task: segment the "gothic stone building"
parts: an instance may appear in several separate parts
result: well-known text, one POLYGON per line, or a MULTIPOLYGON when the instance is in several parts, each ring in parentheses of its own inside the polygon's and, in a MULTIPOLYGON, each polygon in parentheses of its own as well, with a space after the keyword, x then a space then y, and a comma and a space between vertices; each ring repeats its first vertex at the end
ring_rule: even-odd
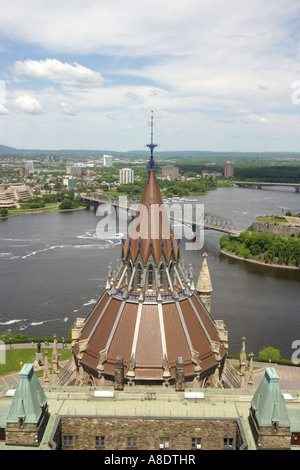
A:
POLYGON ((224 387, 226 379, 224 372, 227 352, 227 334, 223 321, 214 321, 210 314, 210 303, 211 285, 205 256, 202 271, 195 290, 192 266, 185 267, 180 256, 180 241, 174 237, 156 180, 155 171, 151 169, 142 194, 135 218, 130 224, 127 236, 122 240, 121 251, 121 263, 109 269, 106 289, 86 319, 77 319, 73 334, 72 350, 76 379, 75 384, 86 385, 113 385, 117 390, 127 386, 146 385, 172 387, 182 391, 186 386, 205 387, 224 387))
POLYGON ((21 450, 25 449, 52 450, 100 450, 108 452, 113 451, 131 451, 148 450, 154 454, 162 450, 171 452, 190 451, 197 458, 199 450, 248 450, 299 449, 300 439, 300 413, 299 390, 292 390, 287 394, 279 388, 279 377, 274 368, 267 368, 264 377, 256 390, 252 389, 204 388, 187 388, 183 391, 176 391, 174 387, 153 387, 146 386, 124 387, 124 390, 116 390, 112 387, 41 385, 35 375, 32 364, 25 364, 21 370, 19 383, 14 390, 0 385, 0 450, 21 450))

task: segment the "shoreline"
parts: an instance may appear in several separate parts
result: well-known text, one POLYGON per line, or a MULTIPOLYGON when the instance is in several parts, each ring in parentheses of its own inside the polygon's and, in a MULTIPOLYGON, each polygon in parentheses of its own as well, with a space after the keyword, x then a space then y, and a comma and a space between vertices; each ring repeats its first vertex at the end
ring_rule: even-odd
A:
POLYGON ((261 265, 265 267, 279 268, 286 269, 298 270, 298 272, 300 268, 295 266, 281 265, 269 263, 264 263, 264 262, 249 258, 244 258, 240 257, 237 255, 223 249, 219 251, 225 255, 235 259, 261 265))
POLYGON ((39 209, 35 211, 25 212, 24 210, 24 213, 10 214, 4 217, 0 217, 0 220, 4 220, 9 218, 12 217, 28 215, 42 214, 46 213, 55 212, 68 212, 75 211, 83 209, 86 209, 86 207, 81 207, 70 209, 65 209, 61 210, 57 207, 49 210, 41 210, 39 209))

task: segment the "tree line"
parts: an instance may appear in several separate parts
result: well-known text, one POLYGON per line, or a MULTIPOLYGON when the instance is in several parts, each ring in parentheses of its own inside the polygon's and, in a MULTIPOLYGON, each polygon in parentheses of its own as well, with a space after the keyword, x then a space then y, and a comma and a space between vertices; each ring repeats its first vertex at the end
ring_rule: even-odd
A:
MULTIPOLYGON (((177 180, 162 180, 158 179, 157 182, 163 196, 168 197, 179 196, 179 197, 192 195, 193 194, 203 194, 209 190, 217 188, 217 183, 213 179, 202 178, 198 180, 183 181, 179 183, 177 180)), ((145 181, 141 180, 133 183, 119 185, 117 189, 118 193, 126 194, 130 196, 140 196, 142 192, 145 185, 145 181)))
POLYGON ((220 243, 221 249, 235 254, 240 257, 247 259, 251 258, 269 264, 269 263, 274 264, 300 267, 300 237, 291 236, 287 237, 265 233, 245 231, 241 233, 235 240, 228 235, 223 235, 220 239, 220 243))
POLYGON ((264 166, 256 165, 254 166, 235 166, 234 171, 234 179, 245 180, 250 181, 273 182, 284 183, 282 182, 291 183, 299 183, 300 177, 300 165, 284 165, 264 166))

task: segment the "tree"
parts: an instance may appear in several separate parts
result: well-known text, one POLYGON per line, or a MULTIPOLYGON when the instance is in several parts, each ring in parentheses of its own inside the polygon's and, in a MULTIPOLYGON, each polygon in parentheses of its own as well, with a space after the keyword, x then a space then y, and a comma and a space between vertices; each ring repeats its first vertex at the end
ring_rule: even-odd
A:
POLYGON ((59 206, 59 210, 64 210, 73 209, 74 207, 74 205, 72 201, 66 198, 66 199, 63 200, 59 206))
POLYGON ((278 362, 281 358, 280 351, 270 346, 268 346, 259 351, 259 359, 264 362, 274 362, 274 363, 278 362))
POLYGON ((0 210, 0 217, 6 217, 8 214, 8 210, 7 208, 3 208, 1 209, 0 210))

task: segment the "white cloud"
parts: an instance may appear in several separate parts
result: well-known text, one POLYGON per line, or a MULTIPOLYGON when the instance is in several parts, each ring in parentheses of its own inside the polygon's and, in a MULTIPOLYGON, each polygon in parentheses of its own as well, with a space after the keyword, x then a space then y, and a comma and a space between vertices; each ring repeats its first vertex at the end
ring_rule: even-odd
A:
POLYGON ((72 106, 65 102, 61 102, 60 105, 61 109, 64 114, 72 115, 76 115, 77 113, 75 109, 72 106))
POLYGON ((237 111, 237 113, 245 117, 242 119, 242 122, 247 123, 256 123, 267 124, 273 122, 268 118, 264 117, 264 116, 253 113, 247 109, 240 109, 237 111))
MULTIPOLYGON (((143 132, 150 110, 154 108, 156 117, 165 113, 165 126, 156 128, 157 139, 164 150, 168 145, 178 148, 212 148, 217 145, 225 150, 239 144, 243 150, 250 150, 256 134, 262 136, 259 143, 267 149, 277 148, 271 136, 281 136, 282 146, 300 148, 293 124, 300 106, 294 97, 300 96, 292 85, 300 78, 299 59, 299 31, 300 4, 294 0, 280 0, 279 5, 274 6, 274 0, 211 0, 163 0, 134 0, 106 2, 97 0, 53 0, 49 2, 13 0, 1 6, 0 36, 10 53, 5 55, 1 74, 7 85, 7 102, 10 106, 15 97, 34 96, 38 103, 19 102, 20 109, 41 112, 41 102, 49 126, 41 127, 44 139, 53 137, 57 145, 74 147, 75 139, 96 147, 104 145, 95 129, 110 127, 111 133, 105 143, 107 148, 113 148, 117 143, 114 137, 120 130, 119 124, 134 115, 132 133, 128 130, 126 148, 135 148, 139 131, 143 132), (167 128, 179 128, 171 141, 163 135, 167 128), (66 119, 61 113, 71 115, 80 114, 81 119, 66 119), (217 143, 214 135, 220 136, 217 143), (117 119, 106 119, 113 116, 117 119)), ((13 113, 6 117, 7 129, 15 136, 13 118, 25 122, 25 116, 13 113)), ((30 139, 32 130, 30 121, 26 138, 30 139)))
POLYGON ((101 86, 103 82, 103 76, 98 72, 93 71, 77 63, 72 64, 68 63, 63 63, 60 61, 55 59, 37 60, 16 61, 12 70, 13 73, 17 75, 25 75, 35 79, 51 81, 58 83, 67 85, 88 87, 93 86, 101 86))
POLYGON ((7 108, 2 104, 0 102, 0 114, 9 114, 9 112, 7 108))
POLYGON ((27 113, 34 114, 38 114, 43 112, 42 107, 38 100, 36 98, 32 97, 29 95, 22 95, 15 99, 14 102, 15 106, 16 106, 21 110, 27 113))

